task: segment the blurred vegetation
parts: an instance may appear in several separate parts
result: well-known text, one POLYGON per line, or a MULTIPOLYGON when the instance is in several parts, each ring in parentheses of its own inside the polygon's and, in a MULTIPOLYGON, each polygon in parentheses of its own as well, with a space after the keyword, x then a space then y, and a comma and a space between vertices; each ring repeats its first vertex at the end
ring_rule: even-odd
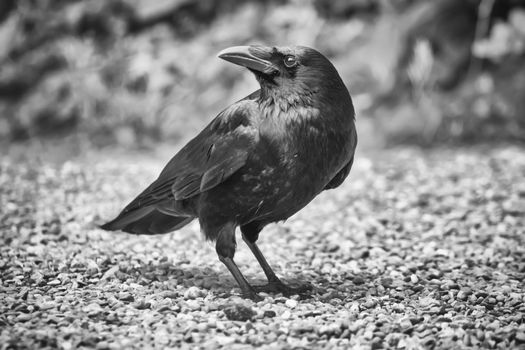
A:
POLYGON ((224 107, 257 88, 254 78, 239 69, 216 58, 216 53, 227 46, 260 43, 274 45, 300 44, 315 47, 331 58, 349 87, 357 108, 361 140, 366 146, 405 142, 432 144, 450 140, 471 141, 490 139, 525 139, 525 3, 520 0, 308 0, 220 0, 106 0, 1 0, 0 5, 0 138, 7 142, 72 135, 99 146, 114 144, 146 146, 168 140, 176 141, 191 136, 224 107))

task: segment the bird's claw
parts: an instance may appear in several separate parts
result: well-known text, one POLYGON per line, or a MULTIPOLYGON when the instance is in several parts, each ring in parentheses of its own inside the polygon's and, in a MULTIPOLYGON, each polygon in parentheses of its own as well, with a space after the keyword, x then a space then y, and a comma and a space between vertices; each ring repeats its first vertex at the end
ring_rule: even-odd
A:
POLYGON ((243 298, 253 300, 251 301, 257 302, 262 301, 265 299, 258 294, 257 295, 257 291, 253 290, 249 290, 251 291, 243 291, 241 295, 243 298))
POLYGON ((311 290, 312 288, 311 284, 306 284, 295 287, 288 286, 280 281, 272 281, 265 285, 253 286, 253 287, 256 292, 275 293, 281 293, 286 296, 295 295, 300 295, 311 290))

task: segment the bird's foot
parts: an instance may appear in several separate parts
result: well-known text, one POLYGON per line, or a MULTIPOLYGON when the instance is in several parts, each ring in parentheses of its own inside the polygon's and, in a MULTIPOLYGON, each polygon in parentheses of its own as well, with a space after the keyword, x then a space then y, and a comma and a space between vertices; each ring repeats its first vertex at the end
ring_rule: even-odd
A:
POLYGON ((273 293, 281 293, 286 296, 295 295, 300 295, 312 290, 312 286, 309 284, 304 284, 296 287, 292 287, 285 284, 279 280, 275 281, 272 281, 265 285, 253 286, 254 290, 258 292, 273 293))
POLYGON ((259 295, 256 290, 245 290, 247 291, 242 291, 241 296, 246 299, 249 299, 255 302, 263 301, 265 299, 259 295))

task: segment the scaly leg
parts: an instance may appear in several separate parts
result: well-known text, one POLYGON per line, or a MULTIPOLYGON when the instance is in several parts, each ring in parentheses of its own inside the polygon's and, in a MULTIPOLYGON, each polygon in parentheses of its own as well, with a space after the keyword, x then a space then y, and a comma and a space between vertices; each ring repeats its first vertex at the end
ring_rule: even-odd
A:
POLYGON ((228 269, 238 284, 241 289, 242 296, 258 302, 263 299, 258 295, 254 289, 247 281, 235 263, 233 259, 236 247, 235 236, 235 226, 233 223, 229 223, 220 230, 216 243, 216 249, 219 259, 228 269))
POLYGON ((268 284, 266 285, 252 287, 258 292, 269 292, 282 293, 285 295, 291 295, 304 293, 312 288, 311 285, 307 284, 294 288, 286 285, 278 278, 266 260, 259 248, 255 242, 257 240, 260 230, 258 226, 245 225, 241 227, 242 235, 243 239, 254 255, 264 272, 268 280, 268 284))
POLYGON ((254 288, 250 285, 242 274, 232 258, 219 255, 219 260, 226 266, 233 276, 241 289, 241 293, 243 297, 251 299, 255 301, 259 301, 263 299, 259 296, 254 288))

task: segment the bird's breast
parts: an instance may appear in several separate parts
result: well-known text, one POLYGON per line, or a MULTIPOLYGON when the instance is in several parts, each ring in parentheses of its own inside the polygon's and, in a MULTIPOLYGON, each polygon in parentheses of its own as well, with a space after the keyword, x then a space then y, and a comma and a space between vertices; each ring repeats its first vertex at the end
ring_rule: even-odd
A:
POLYGON ((289 216, 306 205, 319 193, 324 189, 326 185, 344 165, 350 159, 349 134, 344 126, 331 127, 329 123, 323 123, 315 110, 301 116, 288 113, 277 118, 269 118, 259 129, 259 142, 243 171, 242 182, 251 190, 252 198, 256 199, 258 214, 263 214, 266 210, 273 215, 289 216))
POLYGON ((273 159, 277 167, 285 169, 291 177, 303 177, 310 174, 317 180, 322 181, 332 177, 349 159, 353 151, 351 138, 353 125, 353 119, 349 117, 332 120, 333 116, 323 116, 321 109, 301 107, 288 109, 287 112, 273 113, 261 124, 259 131, 261 145, 264 149, 260 152, 269 154, 269 159, 273 159))

